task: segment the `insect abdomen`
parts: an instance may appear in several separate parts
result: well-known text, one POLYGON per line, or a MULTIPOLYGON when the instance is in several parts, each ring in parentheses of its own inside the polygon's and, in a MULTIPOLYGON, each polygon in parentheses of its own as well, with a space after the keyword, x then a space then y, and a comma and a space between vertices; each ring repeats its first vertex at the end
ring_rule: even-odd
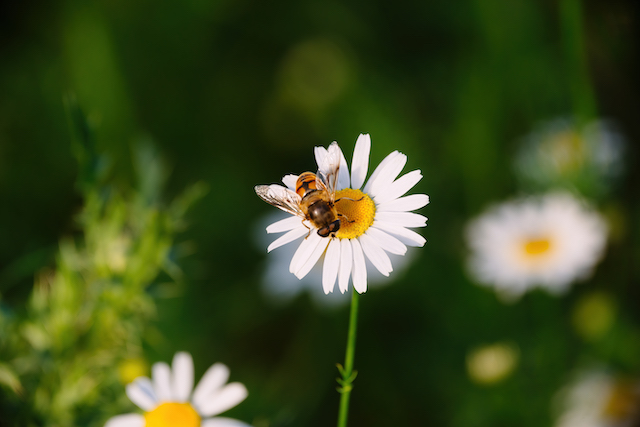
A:
POLYGON ((317 190, 316 181, 316 174, 309 172, 305 172, 300 174, 297 181, 296 186, 296 192, 300 197, 304 197, 308 193, 312 191, 317 190))

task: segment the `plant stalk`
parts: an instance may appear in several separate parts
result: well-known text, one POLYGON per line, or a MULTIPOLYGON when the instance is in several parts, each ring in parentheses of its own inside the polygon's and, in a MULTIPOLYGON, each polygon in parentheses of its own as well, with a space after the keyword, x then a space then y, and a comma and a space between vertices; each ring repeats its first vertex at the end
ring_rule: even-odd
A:
POLYGON ((353 288, 352 294, 348 333, 344 367, 338 364, 338 368, 342 377, 337 380, 340 385, 337 390, 341 393, 337 427, 346 427, 348 415, 350 395, 357 372, 353 370, 356 341, 357 318, 358 314, 359 295, 353 288))

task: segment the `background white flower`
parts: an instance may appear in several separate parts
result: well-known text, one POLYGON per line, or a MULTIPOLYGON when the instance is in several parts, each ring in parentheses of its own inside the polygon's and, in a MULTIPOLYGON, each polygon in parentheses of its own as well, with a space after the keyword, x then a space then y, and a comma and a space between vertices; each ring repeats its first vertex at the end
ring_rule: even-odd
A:
POLYGON ((172 426, 191 427, 248 427, 248 424, 233 419, 215 416, 235 406, 246 398, 248 394, 243 384, 237 382, 226 384, 229 376, 229 369, 221 363, 214 364, 206 371, 198 385, 193 389, 194 378, 192 357, 189 353, 180 352, 175 355, 171 369, 168 364, 161 362, 154 364, 152 368, 152 379, 140 377, 126 387, 126 392, 131 401, 144 411, 144 415, 133 413, 112 417, 104 427, 168 427, 172 426))
MULTIPOLYGON (((418 169, 396 179, 406 164, 407 156, 397 151, 392 152, 380 164, 363 187, 367 175, 371 142, 369 135, 361 134, 356 141, 350 173, 343 153, 335 142, 328 149, 315 147, 315 155, 319 173, 331 174, 330 160, 336 156, 341 159, 337 185, 336 204, 337 211, 349 220, 343 221, 335 237, 320 237, 312 224, 295 216, 276 222, 267 227, 267 233, 286 232, 267 247, 270 251, 292 241, 304 238, 291 260, 289 271, 300 279, 306 276, 324 254, 322 281, 324 293, 332 292, 337 281, 342 294, 347 290, 350 276, 356 291, 360 293, 367 291, 367 279, 366 258, 385 277, 393 270, 388 253, 402 255, 406 254, 407 246, 423 246, 426 240, 409 228, 426 226, 426 217, 409 211, 425 206, 429 201, 428 195, 418 194, 402 197, 409 190, 423 177, 418 169)), ((283 182, 289 190, 295 191, 297 175, 288 175, 283 178, 283 182)))
POLYGON ((499 294, 508 299, 516 298, 531 287, 540 286, 552 292, 563 292, 573 281, 588 277, 603 254, 607 233, 605 222, 596 212, 588 208, 579 200, 568 193, 551 193, 540 197, 533 197, 507 202, 492 208, 468 224, 466 232, 467 241, 471 252, 468 265, 471 273, 479 282, 494 287, 499 294))
POLYGON ((596 120, 583 124, 567 117, 540 123, 528 136, 524 137, 515 160, 515 172, 525 184, 544 189, 559 186, 569 186, 578 188, 586 194, 597 195, 607 190, 613 181, 622 173, 625 148, 625 141, 612 122, 604 120, 596 120))
POLYGON ((631 427, 640 420, 640 383, 636 380, 628 380, 617 378, 606 371, 601 369, 595 369, 590 371, 582 372, 560 392, 556 398, 556 403, 561 411, 554 427, 631 427))

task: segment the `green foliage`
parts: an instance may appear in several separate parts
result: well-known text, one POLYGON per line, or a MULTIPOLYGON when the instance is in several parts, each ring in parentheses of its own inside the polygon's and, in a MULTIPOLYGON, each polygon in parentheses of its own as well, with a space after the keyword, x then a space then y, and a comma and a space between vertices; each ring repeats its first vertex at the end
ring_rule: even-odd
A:
POLYGON ((82 137, 76 149, 81 171, 79 178, 84 197, 84 205, 77 217, 77 235, 65 237, 61 240, 54 264, 38 273, 31 295, 24 310, 17 308, 0 317, 4 332, 0 338, 0 381, 7 394, 2 409, 17 419, 21 425, 65 426, 84 425, 100 425, 100 420, 126 407, 121 397, 114 400, 112 396, 122 396, 122 381, 130 381, 134 378, 120 378, 118 367, 128 359, 143 356, 143 339, 150 331, 149 323, 156 315, 156 304, 148 290, 166 275, 177 285, 182 279, 182 272, 175 259, 175 234, 184 228, 184 215, 189 207, 204 191, 202 185, 194 186, 166 206, 162 203, 160 194, 165 171, 150 142, 139 145, 137 153, 140 190, 131 189, 119 190, 112 186, 100 184, 100 157, 92 147, 92 134, 77 106, 69 106, 76 122, 81 124, 82 137))

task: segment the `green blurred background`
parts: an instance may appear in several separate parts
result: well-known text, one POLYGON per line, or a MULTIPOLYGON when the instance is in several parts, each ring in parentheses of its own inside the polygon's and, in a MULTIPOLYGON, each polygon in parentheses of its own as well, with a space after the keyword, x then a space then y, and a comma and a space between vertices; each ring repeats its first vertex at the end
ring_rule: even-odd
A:
POLYGON ((283 175, 314 169, 313 146, 338 141, 349 159, 358 133, 372 134, 371 166, 396 148, 409 156, 406 170, 421 169, 424 177, 413 191, 430 194, 431 203, 420 212, 429 218, 425 244, 406 272, 390 286, 371 290, 362 297, 355 367, 360 372, 352 395, 351 426, 425 425, 458 426, 550 426, 554 394, 582 363, 600 362, 628 375, 640 375, 640 219, 638 155, 634 142, 638 136, 638 5, 628 0, 583 2, 581 16, 574 0, 554 1, 361 2, 309 1, 276 2, 200 0, 158 1, 45 1, 1 3, 0 9, 0 294, 4 306, 18 308, 28 299, 36 273, 54 262, 60 238, 78 233, 76 217, 84 202, 76 184, 80 173, 72 147, 73 134, 63 98, 72 97, 95 125, 96 149, 111 161, 105 180, 124 189, 135 185, 134 152, 139 140, 152 140, 169 170, 162 196, 169 201, 193 183, 204 181, 210 190, 187 215, 189 227, 176 238, 193 249, 180 260, 185 282, 169 295, 158 293, 154 327, 161 335, 144 338, 147 362, 169 361, 179 349, 193 353, 197 377, 216 360, 229 365, 232 379, 246 384, 250 397, 227 415, 263 426, 327 426, 336 422, 338 403, 335 363, 343 361, 349 307, 321 308, 304 292, 288 304, 271 304, 259 285, 269 255, 258 243, 262 216, 274 210, 256 197, 253 185, 277 182, 283 175), (513 305, 502 304, 491 291, 475 286, 464 270, 464 222, 488 205, 519 193, 511 166, 518 140, 542 120, 573 116, 613 118, 628 140, 626 172, 614 192, 596 201, 615 221, 607 255, 593 279, 560 298, 535 290, 513 305), (504 341, 517 348, 518 361, 511 376, 495 384, 478 384, 469 377, 465 359, 475 347, 504 341), (573 326, 574 306, 584 295, 597 290, 612 295, 615 321, 607 333, 595 340, 583 339, 573 326))

